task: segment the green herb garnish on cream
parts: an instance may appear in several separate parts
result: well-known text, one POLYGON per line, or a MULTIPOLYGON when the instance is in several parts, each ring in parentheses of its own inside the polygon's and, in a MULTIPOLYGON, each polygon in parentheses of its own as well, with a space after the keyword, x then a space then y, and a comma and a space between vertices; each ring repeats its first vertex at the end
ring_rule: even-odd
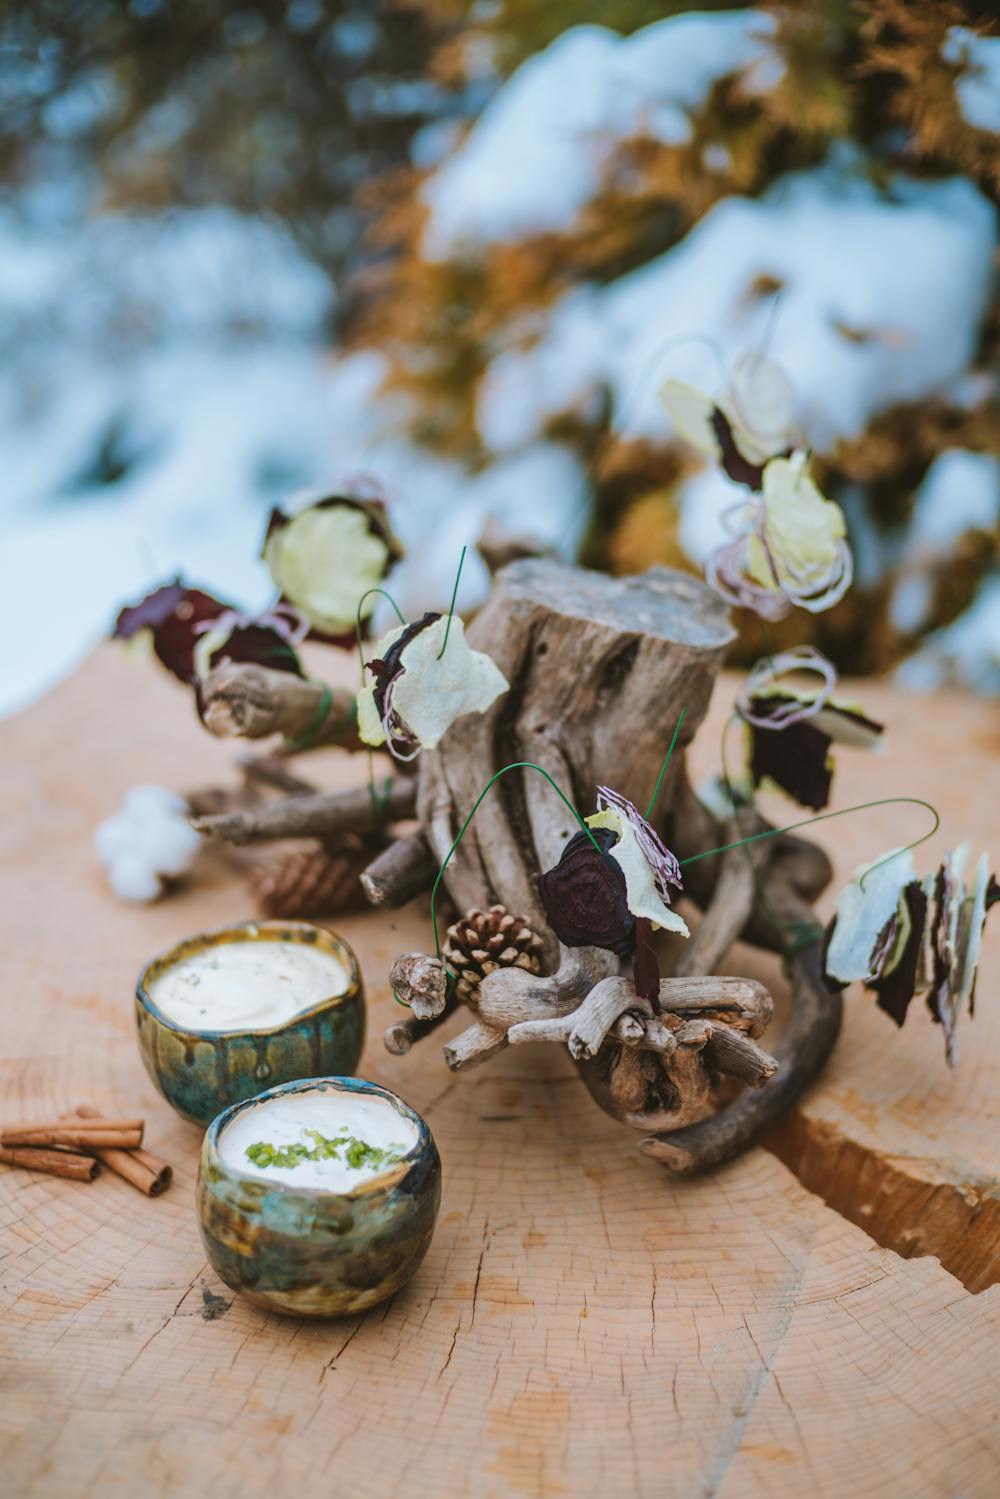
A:
POLYGON ((405 1153, 404 1146, 377 1147, 345 1132, 330 1140, 316 1129, 307 1129, 303 1132, 315 1142, 312 1148, 303 1143, 295 1143, 285 1146, 276 1146, 268 1142, 255 1142, 246 1148, 246 1156, 255 1166, 291 1169, 307 1161, 342 1160, 351 1169, 372 1168, 393 1164, 401 1159, 405 1153))

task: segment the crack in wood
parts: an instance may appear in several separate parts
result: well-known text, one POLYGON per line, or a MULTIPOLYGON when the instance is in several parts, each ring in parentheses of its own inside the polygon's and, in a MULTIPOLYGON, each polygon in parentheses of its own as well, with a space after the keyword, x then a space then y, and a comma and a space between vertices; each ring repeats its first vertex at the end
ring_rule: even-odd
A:
POLYGON ((931 1161, 885 1153, 852 1138, 831 1124, 796 1110, 778 1123, 762 1142, 797 1178, 805 1188, 879 1244, 906 1259, 926 1256, 933 1257, 975 1295, 1000 1281, 1000 1202, 994 1182, 948 1180, 931 1161))

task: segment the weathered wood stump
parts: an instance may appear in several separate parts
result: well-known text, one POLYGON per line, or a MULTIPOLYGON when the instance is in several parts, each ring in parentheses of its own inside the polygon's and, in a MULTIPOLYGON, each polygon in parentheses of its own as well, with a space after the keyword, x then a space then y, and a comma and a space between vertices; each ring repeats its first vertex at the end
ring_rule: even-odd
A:
MULTIPOLYGON (((522 913, 544 940, 547 972, 540 978, 511 967, 489 972, 479 987, 476 1019, 444 1049, 449 1067, 462 1071, 521 1041, 554 1039, 567 1045, 594 1100, 622 1123, 651 1134, 643 1148, 684 1175, 733 1156, 794 1099, 823 1063, 839 1028, 840 1004, 821 984, 818 928, 807 905, 830 876, 824 856, 801 842, 781 841, 752 858, 744 848, 700 865, 691 889, 707 913, 686 954, 674 938, 678 975, 660 984, 660 1016, 639 998, 614 955, 596 948, 566 949, 549 929, 538 891, 539 875, 555 864, 578 826, 544 778, 525 766, 505 773, 470 824, 443 875, 449 895, 459 910, 500 904, 522 913), (765 945, 794 952, 791 961, 798 1002, 781 1068, 754 1044, 771 1015, 765 990, 733 1002, 729 980, 704 980, 734 938, 748 928, 765 945), (719 1074, 733 1076, 761 1091, 711 1118, 719 1074)), ((443 864, 467 815, 491 777, 508 766, 535 765, 556 780, 584 816, 593 810, 596 787, 605 783, 641 807, 647 804, 681 708, 685 722, 653 815, 683 857, 707 852, 742 835, 717 824, 687 785, 684 750, 703 720, 720 664, 733 635, 727 610, 713 593, 692 577, 660 568, 619 580, 545 558, 518 560, 499 574, 488 603, 468 631, 470 643, 492 655, 512 687, 486 714, 465 716, 420 763, 417 812, 434 861, 443 864)), ((445 1010, 441 970, 411 954, 394 967, 394 982, 425 1027, 445 1010)), ((391 905, 393 849, 379 860, 378 898, 391 905)), ((412 868, 413 838, 405 844, 407 868, 412 868)), ((412 881, 404 883, 399 897, 413 895, 412 881)))

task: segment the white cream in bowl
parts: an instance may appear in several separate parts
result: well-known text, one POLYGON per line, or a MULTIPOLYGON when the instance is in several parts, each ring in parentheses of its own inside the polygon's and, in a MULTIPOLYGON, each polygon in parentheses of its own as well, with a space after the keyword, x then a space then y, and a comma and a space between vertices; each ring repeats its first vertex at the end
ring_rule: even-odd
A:
POLYGON ((307 1090, 283 1092, 245 1108, 222 1131, 217 1146, 221 1162, 244 1173, 270 1182, 340 1193, 350 1191, 387 1171, 416 1145, 419 1137, 417 1126, 380 1096, 319 1087, 307 1090), (290 1163, 296 1148, 311 1153, 309 1158, 290 1163), (266 1158, 284 1157, 284 1165, 266 1158))
POLYGON ((279 1027, 320 1003, 346 991, 351 979, 347 968, 337 956, 319 945, 278 939, 250 938, 212 944, 172 964, 148 984, 148 995, 167 1021, 185 1031, 268 1031, 279 1027))

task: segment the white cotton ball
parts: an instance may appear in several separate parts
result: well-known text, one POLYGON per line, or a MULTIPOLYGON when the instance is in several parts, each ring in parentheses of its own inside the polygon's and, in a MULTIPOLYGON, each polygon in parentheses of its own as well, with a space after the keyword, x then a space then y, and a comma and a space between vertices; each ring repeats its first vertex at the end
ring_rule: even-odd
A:
POLYGON ((146 903, 156 900, 161 892, 161 882, 158 875, 141 856, 133 854, 121 854, 108 864, 107 870, 109 881, 114 892, 120 899, 135 903, 146 903))
POLYGON ((94 834, 94 847, 101 862, 106 865, 119 855, 128 852, 134 844, 134 823, 124 814, 119 812, 99 825, 94 834))
POLYGON ((185 819, 178 818, 160 818, 150 822, 144 830, 141 847, 153 868, 163 876, 177 877, 186 872, 196 857, 200 844, 200 837, 185 819))
POLYGON ((200 841, 186 820, 173 815, 167 816, 157 814, 141 819, 131 819, 128 851, 140 857, 158 872, 173 875, 183 873, 192 861, 200 841))
POLYGON ((115 894, 128 902, 146 902, 156 899, 162 892, 162 879, 178 877, 190 868, 198 853, 201 839, 187 821, 187 802, 175 793, 157 786, 139 786, 129 792, 118 812, 99 826, 94 834, 94 846, 115 894))
POLYGON ((154 785, 145 785, 132 788, 123 800, 123 812, 131 818, 145 820, 152 817, 185 814, 187 807, 185 799, 177 793, 166 788, 154 785))

